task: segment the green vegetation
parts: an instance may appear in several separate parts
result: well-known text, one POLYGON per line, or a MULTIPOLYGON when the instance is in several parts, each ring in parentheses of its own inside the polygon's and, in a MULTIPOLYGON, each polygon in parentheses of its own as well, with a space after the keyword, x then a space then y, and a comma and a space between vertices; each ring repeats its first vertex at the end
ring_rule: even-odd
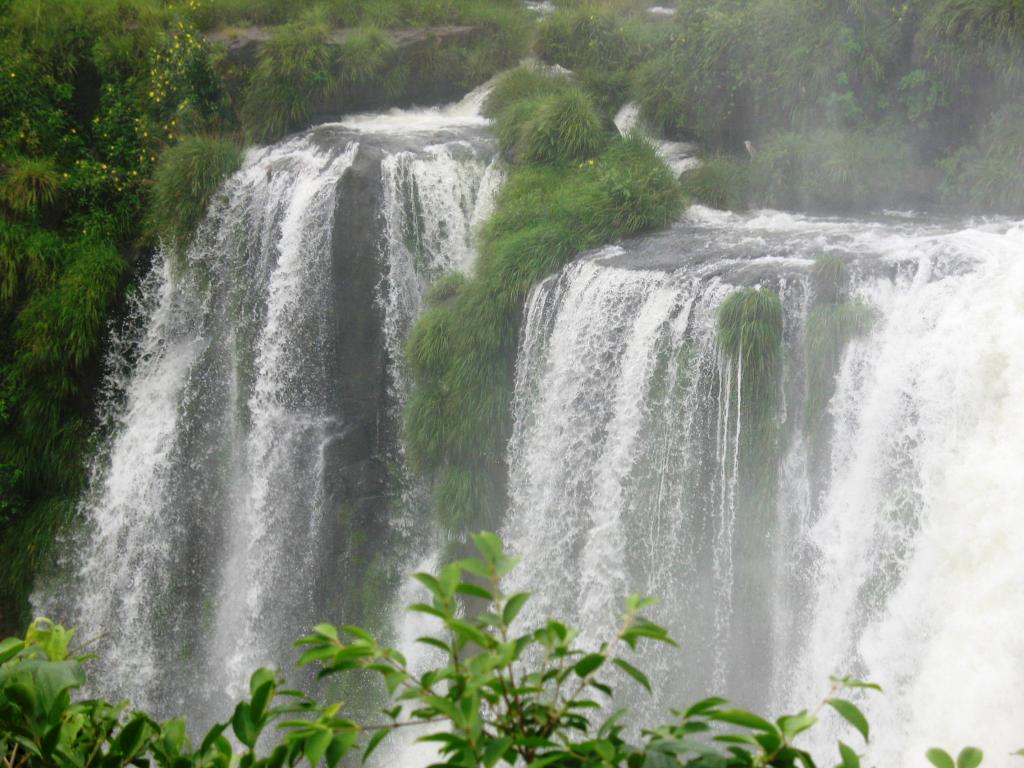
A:
MULTIPOLYGON (((75 696, 86 681, 86 656, 71 648, 73 633, 42 618, 31 624, 24 638, 0 641, 0 755, 6 768, 157 766, 161 768, 228 768, 235 765, 262 768, 348 764, 345 756, 361 751, 364 761, 387 737, 413 725, 421 729, 417 740, 436 743, 439 755, 433 764, 462 767, 508 765, 645 768, 814 768, 814 758, 799 745, 800 736, 816 725, 822 712, 833 712, 867 743, 871 732, 864 714, 842 691, 880 691, 877 685, 836 677, 828 695, 816 708, 769 720, 712 696, 674 713, 669 723, 629 727, 627 710, 607 708, 620 681, 652 692, 651 680, 636 665, 635 651, 647 644, 675 645, 664 629, 643 615, 657 600, 631 595, 622 622, 598 648, 580 646, 577 632, 554 618, 525 628, 519 617, 530 595, 505 593, 506 578, 517 564, 492 533, 473 536, 479 556, 456 561, 434 574, 415 574, 431 598, 407 609, 435 617, 443 628, 416 641, 441 652, 437 666, 423 672, 411 670, 401 652, 382 646, 365 629, 321 624, 295 644, 302 650, 298 666, 316 665, 320 678, 344 679, 370 675, 385 691, 390 703, 373 723, 352 719, 340 701, 323 702, 287 688, 279 672, 259 668, 250 679, 250 697, 238 703, 229 721, 213 727, 198 743, 189 740, 184 719, 161 722, 123 702, 118 704, 75 696)), ((984 758, 981 749, 966 747, 955 761, 942 750, 928 750, 927 759, 940 768, 977 768, 984 758)), ((841 741, 837 745, 842 768, 858 768, 861 759, 854 748, 841 741)))
POLYGON ((68 518, 84 474, 83 457, 93 425, 91 395, 99 376, 98 355, 109 321, 117 315, 131 266, 144 246, 141 225, 150 175, 161 149, 173 143, 179 122, 200 122, 213 114, 209 51, 195 38, 180 11, 155 0, 31 0, 0 4, 0 324, 0 584, 0 627, 25 621, 25 601, 37 563, 42 561, 59 525, 68 518))
POLYGON ((1024 165, 1024 105, 1016 104, 1006 106, 994 114, 983 130, 978 142, 959 150, 943 163, 947 173, 945 189, 947 198, 965 203, 975 209, 999 211, 1015 215, 1024 209, 1024 186, 1020 182, 1020 170, 1024 165))
POLYGON ((520 59, 527 43, 527 12, 514 0, 430 2, 345 1, 312 3, 259 0, 0 0, 0 527, 0 628, 24 626, 34 573, 64 521, 68 520, 84 479, 103 337, 124 306, 124 295, 159 239, 179 261, 216 188, 239 165, 243 140, 269 141, 308 125, 326 98, 335 112, 455 97, 520 59), (247 21, 276 25, 254 65, 236 62, 221 46, 209 43, 199 29, 247 21), (386 28, 458 23, 474 27, 472 35, 445 40, 428 35, 401 53, 386 28))
POLYGON ((241 94, 239 116, 247 138, 266 143, 310 124, 318 112, 336 116, 362 109, 451 97, 468 90, 515 63, 526 51, 528 29, 524 10, 511 1, 492 3, 469 0, 459 3, 404 3, 400 4, 343 2, 293 3, 215 3, 201 15, 205 26, 217 18, 220 24, 250 22, 276 24, 268 41, 260 48, 258 64, 251 75, 246 68, 226 67, 233 91, 241 94), (447 24, 475 26, 474 34, 446 40, 432 36, 406 49, 398 48, 386 28, 447 24))
POLYGON ((747 207, 749 195, 749 170, 745 162, 726 155, 715 155, 704 159, 699 166, 683 174, 681 178, 683 189, 689 198, 702 204, 719 209, 739 210, 747 207))
POLYGON ((632 0, 568 3, 541 24, 537 50, 543 61, 570 68, 609 105, 636 99, 646 123, 669 138, 699 141, 712 157, 713 169, 692 172, 686 186, 705 203, 730 207, 757 205, 836 211, 931 205, 943 202, 968 208, 1019 213, 1024 195, 1024 171, 1020 162, 1024 15, 1014 0, 925 0, 897 6, 884 0, 825 2, 814 0, 676 0, 674 17, 654 19, 632 0), (753 158, 749 157, 744 142, 753 144, 753 158))
POLYGON ((620 138, 605 128, 588 94, 559 77, 521 68, 503 77, 486 104, 505 153, 514 162, 498 200, 496 210, 481 234, 480 253, 473 279, 445 285, 443 301, 430 308, 414 326, 407 344, 407 356, 415 386, 404 418, 408 454, 414 468, 431 476, 440 525, 451 537, 461 539, 469 525, 479 524, 478 514, 493 522, 503 500, 503 455, 509 434, 512 373, 523 303, 530 288, 580 252, 621 237, 670 223, 682 209, 679 187, 652 147, 640 137, 620 138), (563 136, 564 144, 551 144, 549 135, 563 136))
MULTIPOLYGON (((728 390, 731 410, 735 415, 740 444, 737 459, 745 493, 742 501, 751 514, 769 514, 774 507, 774 495, 777 484, 777 451, 782 363, 783 310, 780 298, 774 291, 760 288, 742 288, 731 293, 722 303, 718 312, 717 344, 727 365, 722 373, 731 380, 728 390)), ((766 530, 767 526, 750 525, 756 530, 766 530)))
POLYGON ((812 457, 817 457, 828 438, 827 407, 835 390, 835 380, 845 348, 851 340, 869 332, 876 319, 876 313, 871 307, 858 301, 846 300, 846 267, 842 259, 835 256, 824 256, 817 259, 812 269, 815 303, 808 315, 804 342, 806 387, 804 428, 810 442, 812 457))
POLYGON ((163 153, 155 170, 150 210, 153 226, 160 237, 181 258, 206 209, 210 198, 225 178, 240 167, 242 156, 240 148, 233 141, 197 136, 186 137, 163 153))

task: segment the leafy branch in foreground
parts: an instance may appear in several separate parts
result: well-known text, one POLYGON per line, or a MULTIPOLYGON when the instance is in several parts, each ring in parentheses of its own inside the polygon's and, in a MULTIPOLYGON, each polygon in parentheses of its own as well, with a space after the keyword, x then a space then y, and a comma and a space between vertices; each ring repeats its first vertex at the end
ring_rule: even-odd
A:
MULTIPOLYGON (((595 648, 579 644, 577 632, 554 619, 519 634, 516 620, 528 599, 527 593, 504 593, 503 580, 517 564, 492 533, 473 536, 480 557, 459 560, 433 574, 415 574, 430 594, 430 602, 413 604, 408 610, 435 617, 440 630, 417 641, 435 650, 440 663, 425 671, 414 670, 400 651, 382 646, 364 629, 321 624, 296 644, 303 649, 298 666, 317 665, 319 678, 363 670, 379 675, 391 699, 378 722, 360 722, 343 715, 341 702, 322 704, 302 692, 284 689, 284 681, 274 670, 258 669, 250 680, 250 698, 238 704, 229 722, 213 726, 196 749, 189 743, 183 719, 159 723, 145 713, 94 699, 74 700, 71 693, 85 684, 84 657, 69 650, 73 633, 42 618, 34 623, 24 639, 10 638, 0 643, 0 757, 2 768, 156 766, 160 768, 279 768, 303 763, 334 768, 359 750, 364 762, 389 735, 407 727, 438 748, 437 765, 468 767, 524 764, 536 767, 729 768, 816 766, 812 756, 795 742, 816 723, 826 706, 834 710, 867 741, 870 727, 857 705, 837 695, 848 689, 881 689, 849 678, 834 678, 829 696, 814 709, 769 720, 713 696, 673 713, 670 723, 642 730, 635 743, 628 738, 623 709, 613 710, 613 680, 623 674, 650 692, 650 680, 629 658, 642 642, 674 644, 664 629, 642 615, 654 599, 630 596, 621 625, 611 639, 595 648), (226 736, 230 727, 238 746, 226 736)), ((926 757, 939 768, 978 768, 982 751, 968 746, 955 762, 942 750, 931 750, 926 757)), ((861 758, 851 746, 839 741, 840 768, 858 768, 861 758)))

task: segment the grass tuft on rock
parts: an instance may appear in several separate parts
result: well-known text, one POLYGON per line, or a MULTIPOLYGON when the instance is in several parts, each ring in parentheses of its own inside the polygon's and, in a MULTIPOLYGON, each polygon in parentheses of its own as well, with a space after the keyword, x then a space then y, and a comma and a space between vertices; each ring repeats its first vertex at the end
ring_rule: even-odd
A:
POLYGON ((749 179, 748 162, 725 155, 715 155, 702 161, 700 165, 684 173, 681 178, 684 194, 703 205, 722 210, 741 210, 747 207, 749 192, 749 179))
POLYGON ((220 186, 224 179, 239 168, 242 158, 242 150, 232 141, 200 136, 184 137, 178 144, 164 152, 155 173, 149 217, 155 230, 177 257, 181 258, 205 212, 210 199, 220 186))
MULTIPOLYGON (((576 162, 593 157, 606 142, 608 135, 591 98, 579 88, 561 86, 556 78, 546 78, 552 83, 550 93, 515 100, 499 111, 495 118, 495 129, 505 157, 512 162, 539 164, 562 164, 576 162)), ((505 98, 506 94, 499 94, 498 104, 505 98)), ((511 84, 516 85, 522 82, 518 79, 511 84)), ((539 80, 532 85, 540 86, 539 80)))

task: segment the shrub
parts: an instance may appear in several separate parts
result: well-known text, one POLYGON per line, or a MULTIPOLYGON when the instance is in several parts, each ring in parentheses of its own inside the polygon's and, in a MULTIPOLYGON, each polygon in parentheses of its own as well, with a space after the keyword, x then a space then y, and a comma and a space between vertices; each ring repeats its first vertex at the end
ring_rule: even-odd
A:
POLYGON ((355 29, 346 38, 340 50, 340 75, 345 84, 351 87, 370 87, 380 84, 386 68, 390 63, 395 51, 394 45, 388 36, 376 27, 368 26, 355 29))
POLYGON ((591 157, 599 150, 605 139, 604 129, 591 99, 582 90, 572 89, 563 93, 550 96, 537 103, 535 116, 523 125, 517 145, 521 150, 516 153, 517 159, 537 163, 562 163, 578 161, 591 157))
POLYGON ((535 49, 539 58, 547 64, 557 64, 571 70, 605 112, 614 112, 626 99, 630 78, 629 74, 638 52, 629 38, 621 19, 616 13, 591 7, 583 7, 574 10, 560 9, 543 20, 539 29, 535 49))
POLYGON ((789 133, 772 135, 758 148, 750 165, 751 202, 774 207, 832 211, 875 210, 888 205, 904 205, 918 196, 917 175, 913 169, 911 148, 897 135, 881 129, 873 131, 820 131, 807 134, 789 133))
POLYGON ((977 143, 959 150, 944 161, 943 165, 946 172, 944 194, 947 200, 968 204, 972 207, 1000 211, 1017 216, 1024 208, 1024 107, 1017 105, 1007 105, 993 116, 982 132, 977 143))
POLYGON ((49 158, 32 159, 28 158, 19 158, 16 162, 0 171, 0 198, 9 209, 15 213, 23 215, 32 215, 44 207, 53 205, 56 200, 60 184, 60 178, 54 161, 49 158))
POLYGON ((681 178, 684 193, 703 205, 726 210, 741 210, 747 207, 749 192, 749 163, 726 155, 716 155, 702 160, 700 165, 684 173, 681 178))
MULTIPOLYGON (((570 768, 797 768, 814 768, 814 758, 798 744, 799 737, 818 723, 820 712, 829 707, 867 742, 870 725, 857 705, 838 694, 847 691, 882 691, 878 686, 847 677, 833 678, 830 692, 815 708, 769 720, 712 696, 674 713, 668 724, 630 724, 628 710, 615 707, 617 686, 628 683, 653 694, 651 679, 637 665, 637 651, 650 645, 675 646, 665 629, 645 616, 658 600, 629 595, 621 622, 598 646, 581 643, 579 631, 552 617, 525 625, 523 611, 531 596, 507 592, 508 576, 518 564, 492 533, 472 536, 478 554, 447 565, 435 573, 414 574, 430 596, 406 610, 432 616, 438 627, 416 641, 431 648, 431 669, 411 669, 403 653, 381 645, 366 629, 319 624, 295 645, 302 650, 297 666, 319 668, 317 678, 333 678, 335 689, 354 677, 378 682, 389 700, 381 718, 367 724, 353 717, 340 701, 321 702, 300 691, 286 689, 281 673, 262 667, 250 677, 249 698, 239 701, 229 721, 215 726, 193 747, 182 719, 160 722, 142 711, 76 695, 87 682, 86 656, 73 646, 74 632, 41 617, 31 624, 24 637, 0 641, 0 755, 11 768, 39 768, 55 764, 88 765, 91 756, 100 755, 108 768, 142 764, 166 768, 243 765, 293 768, 301 763, 332 768, 349 764, 351 753, 359 751, 364 763, 388 736, 412 726, 422 733, 418 740, 437 744, 437 766, 555 765, 570 768)), ((955 761, 941 749, 928 750, 927 757, 934 765, 977 768, 983 760, 981 749, 966 747, 955 761)), ((842 766, 860 765, 858 752, 841 740, 837 745, 842 766)))
POLYGON ((538 67, 527 65, 523 65, 504 73, 497 81, 485 100, 482 112, 489 118, 496 119, 503 111, 519 102, 535 99, 555 94, 563 93, 571 87, 571 83, 567 78, 552 74, 538 67))
POLYGON ((336 54, 328 42, 326 26, 292 22, 275 29, 271 38, 261 50, 258 64, 249 81, 241 115, 247 137, 256 142, 269 142, 308 124, 316 102, 339 85, 335 77, 336 54))
MULTIPOLYGON (((649 143, 638 137, 609 137, 606 149, 591 160, 569 165, 523 164, 512 169, 499 195, 495 211, 483 228, 476 274, 442 305, 429 310, 416 323, 407 343, 406 352, 414 387, 405 411, 404 428, 408 456, 415 469, 435 478, 435 510, 441 527, 457 540, 474 519, 491 519, 500 510, 504 451, 511 426, 512 368, 523 302, 530 288, 583 250, 623 236, 669 224, 681 210, 681 196, 677 182, 649 143)), ((512 112, 534 102, 536 89, 549 87, 547 82, 519 72, 498 86, 499 128, 512 112), (514 88, 519 100, 506 96, 514 88)))
POLYGON ((178 257, 182 257, 195 229, 205 213, 209 200, 225 178, 240 167, 242 156, 240 148, 232 141, 199 136, 186 137, 163 154, 155 173, 149 217, 156 231, 178 257))

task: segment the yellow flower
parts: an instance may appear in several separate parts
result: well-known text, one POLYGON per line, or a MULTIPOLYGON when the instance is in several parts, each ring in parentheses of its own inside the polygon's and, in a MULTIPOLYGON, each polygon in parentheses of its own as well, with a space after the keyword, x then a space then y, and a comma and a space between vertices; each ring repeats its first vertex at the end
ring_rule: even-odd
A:
POLYGON ((11 72, 10 74, 11 78, 16 78, 16 74, 15 72, 11 72))

